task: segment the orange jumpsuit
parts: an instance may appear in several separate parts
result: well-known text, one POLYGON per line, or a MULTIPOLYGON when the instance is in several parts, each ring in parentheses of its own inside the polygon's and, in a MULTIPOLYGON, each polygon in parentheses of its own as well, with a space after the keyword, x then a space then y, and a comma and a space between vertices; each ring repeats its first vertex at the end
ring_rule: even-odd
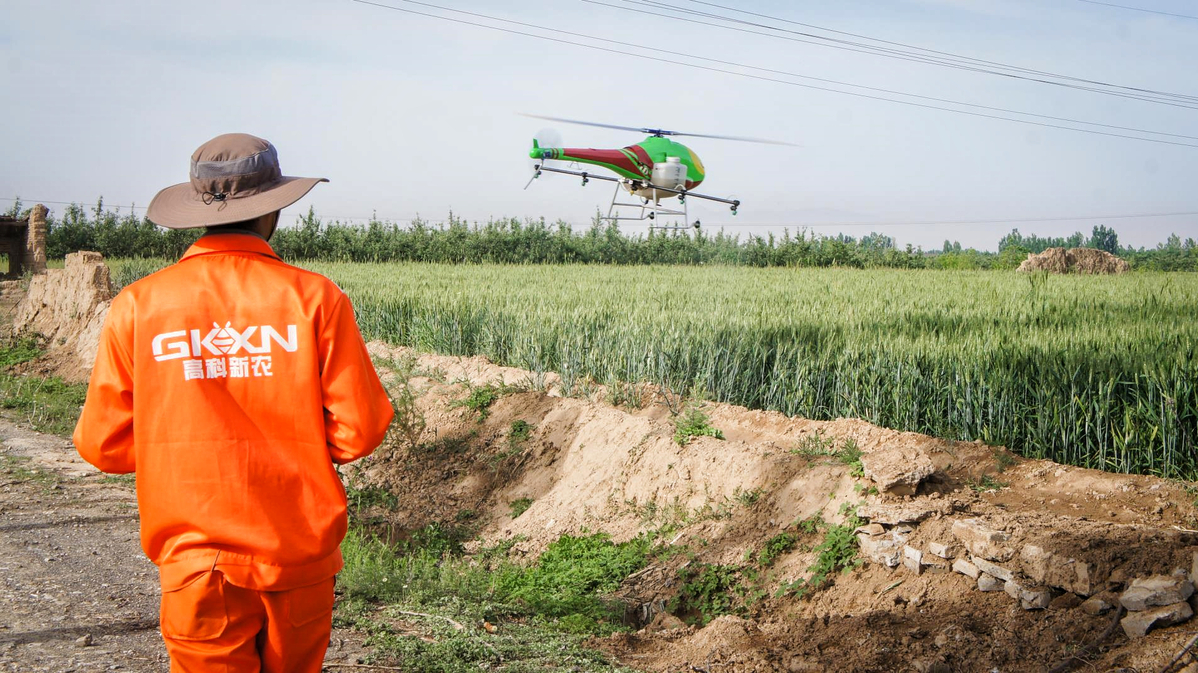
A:
POLYGON ((114 299, 101 335, 98 354, 74 440, 81 457, 105 472, 135 473, 143 550, 159 568, 163 593, 161 626, 174 671, 319 671, 330 633, 334 575, 343 567, 339 546, 347 529, 346 497, 334 466, 366 456, 382 442, 394 411, 369 359, 348 297, 327 278, 283 263, 264 240, 247 232, 204 235, 177 263, 127 287, 114 299))

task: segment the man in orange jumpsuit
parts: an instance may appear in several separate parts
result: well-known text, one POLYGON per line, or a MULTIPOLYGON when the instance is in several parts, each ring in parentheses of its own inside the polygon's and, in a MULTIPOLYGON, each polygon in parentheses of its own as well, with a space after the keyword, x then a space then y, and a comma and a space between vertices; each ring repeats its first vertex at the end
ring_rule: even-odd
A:
POLYGON ((245 134, 227 134, 203 144, 191 158, 190 182, 163 189, 149 205, 148 219, 167 228, 208 228, 179 262, 124 289, 111 304, 74 442, 81 456, 104 472, 136 474, 142 548, 159 568, 162 588, 161 629, 175 673, 199 671, 318 673, 329 640, 335 575, 343 565, 339 545, 347 529, 346 496, 334 466, 364 457, 381 443, 394 412, 371 363, 347 296, 328 278, 283 263, 268 244, 282 210, 324 179, 283 177, 273 145, 245 134))

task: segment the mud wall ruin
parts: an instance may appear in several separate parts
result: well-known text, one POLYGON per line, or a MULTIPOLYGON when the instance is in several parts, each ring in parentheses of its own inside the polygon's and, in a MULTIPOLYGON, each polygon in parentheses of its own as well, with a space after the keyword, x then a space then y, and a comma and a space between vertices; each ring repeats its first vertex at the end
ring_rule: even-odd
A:
POLYGON ((47 267, 46 245, 47 229, 46 217, 49 210, 43 205, 37 203, 30 211, 28 218, 24 220, 12 217, 0 217, 0 254, 7 255, 9 262, 5 278, 18 278, 27 272, 34 274, 44 272, 47 267))

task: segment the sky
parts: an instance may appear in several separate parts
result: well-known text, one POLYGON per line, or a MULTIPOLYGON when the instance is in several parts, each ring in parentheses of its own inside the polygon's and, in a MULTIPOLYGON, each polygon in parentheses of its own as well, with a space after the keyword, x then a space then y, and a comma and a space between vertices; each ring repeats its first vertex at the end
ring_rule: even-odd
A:
MULTIPOLYGON (((739 12, 685 0, 668 5, 760 23, 754 27, 649 7, 640 0, 529 0, 517 2, 376 0, 378 4, 552 38, 513 34, 348 0, 274 0, 205 2, 8 0, 0 11, 0 82, 8 97, 0 110, 5 150, 0 161, 0 197, 47 202, 96 202, 140 210, 163 186, 186 181, 190 153, 221 132, 250 132, 276 144, 284 174, 330 178, 284 214, 284 224, 311 205, 325 219, 443 220, 450 212, 474 222, 503 217, 561 219, 582 227, 612 200, 608 184, 546 174, 528 189, 530 138, 549 126, 571 147, 617 148, 644 139, 636 133, 539 121, 520 113, 692 132, 772 138, 800 146, 775 146, 706 139, 681 139, 702 158, 708 176, 698 191, 744 202, 736 217, 723 206, 690 200, 691 214, 707 230, 742 234, 806 230, 822 234, 884 232, 899 243, 938 249, 946 239, 990 251, 1009 230, 1058 236, 1104 224, 1115 228, 1123 245, 1154 246, 1172 232, 1198 239, 1198 214, 1111 219, 1115 215, 1198 212, 1198 104, 1172 106, 839 49, 776 28, 857 41, 790 21, 971 57, 1118 85, 1198 96, 1198 19, 1121 8, 1080 0, 710 0, 739 12), (1191 146, 1147 142, 985 118, 798 86, 803 84, 1050 124, 1077 125, 830 84, 800 76, 1107 125, 1087 129, 1145 137, 1116 126, 1173 134, 1148 136, 1191 146), (459 10, 546 28, 517 25, 448 10, 459 10), (684 23, 678 15, 719 25, 684 23)), ((1191 0, 1119 0, 1117 4, 1198 17, 1191 0)), ((643 223, 622 223, 626 232, 645 232, 643 223)))

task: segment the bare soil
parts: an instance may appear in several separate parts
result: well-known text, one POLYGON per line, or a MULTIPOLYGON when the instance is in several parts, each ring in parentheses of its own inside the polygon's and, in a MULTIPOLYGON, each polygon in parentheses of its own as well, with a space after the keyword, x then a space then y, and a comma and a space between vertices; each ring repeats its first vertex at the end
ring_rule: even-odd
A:
MULTIPOLYGON (((556 378, 493 365, 484 359, 418 355, 418 374, 411 381, 429 425, 421 447, 392 445, 356 467, 352 478, 389 489, 399 497, 396 512, 378 511, 394 540, 432 522, 474 521, 487 543, 515 539, 514 552, 531 558, 561 534, 603 531, 619 541, 667 524, 677 532, 670 542, 691 551, 649 568, 626 581, 620 595, 650 616, 678 592, 677 568, 688 562, 742 564, 746 554, 797 521, 817 515, 832 523, 845 520, 845 502, 878 521, 917 517, 906 543, 926 551, 930 542, 953 543, 952 522, 972 517, 1008 534, 1013 550, 1030 543, 1091 566, 1098 593, 1111 598, 1133 578, 1190 568, 1197 545, 1195 494, 1188 485, 1144 476, 1111 474, 1016 457, 1000 447, 950 441, 877 427, 859 420, 814 421, 719 404, 704 407, 725 440, 701 436, 679 447, 668 407, 648 394, 641 408, 616 407, 604 401, 607 391, 598 387, 591 399, 561 397, 556 378), (839 444, 850 438, 874 464, 889 454, 929 461, 935 469, 913 496, 861 493, 872 482, 851 476, 849 465, 830 457, 804 455, 794 450, 813 433, 839 444), (483 417, 460 404, 472 388, 508 385, 483 417), (510 439, 515 420, 532 426, 528 441, 510 439), (530 497, 532 505, 513 520, 511 502, 530 497)), ((1025 610, 1006 593, 983 593, 963 574, 927 571, 920 574, 870 563, 806 598, 765 598, 742 617, 725 616, 700 629, 663 615, 644 628, 595 643, 627 665, 651 671, 1028 671, 1049 669, 1081 651, 1110 626, 1112 615, 1090 616, 1060 590, 1050 610, 1025 610)), ((1194 623, 1159 630, 1133 642, 1120 629, 1083 657, 1088 670, 1160 670, 1196 631, 1194 623)), ((770 567, 773 586, 805 576, 816 556, 801 545, 770 567)), ((371 351, 382 362, 416 354, 375 343, 371 351)))

